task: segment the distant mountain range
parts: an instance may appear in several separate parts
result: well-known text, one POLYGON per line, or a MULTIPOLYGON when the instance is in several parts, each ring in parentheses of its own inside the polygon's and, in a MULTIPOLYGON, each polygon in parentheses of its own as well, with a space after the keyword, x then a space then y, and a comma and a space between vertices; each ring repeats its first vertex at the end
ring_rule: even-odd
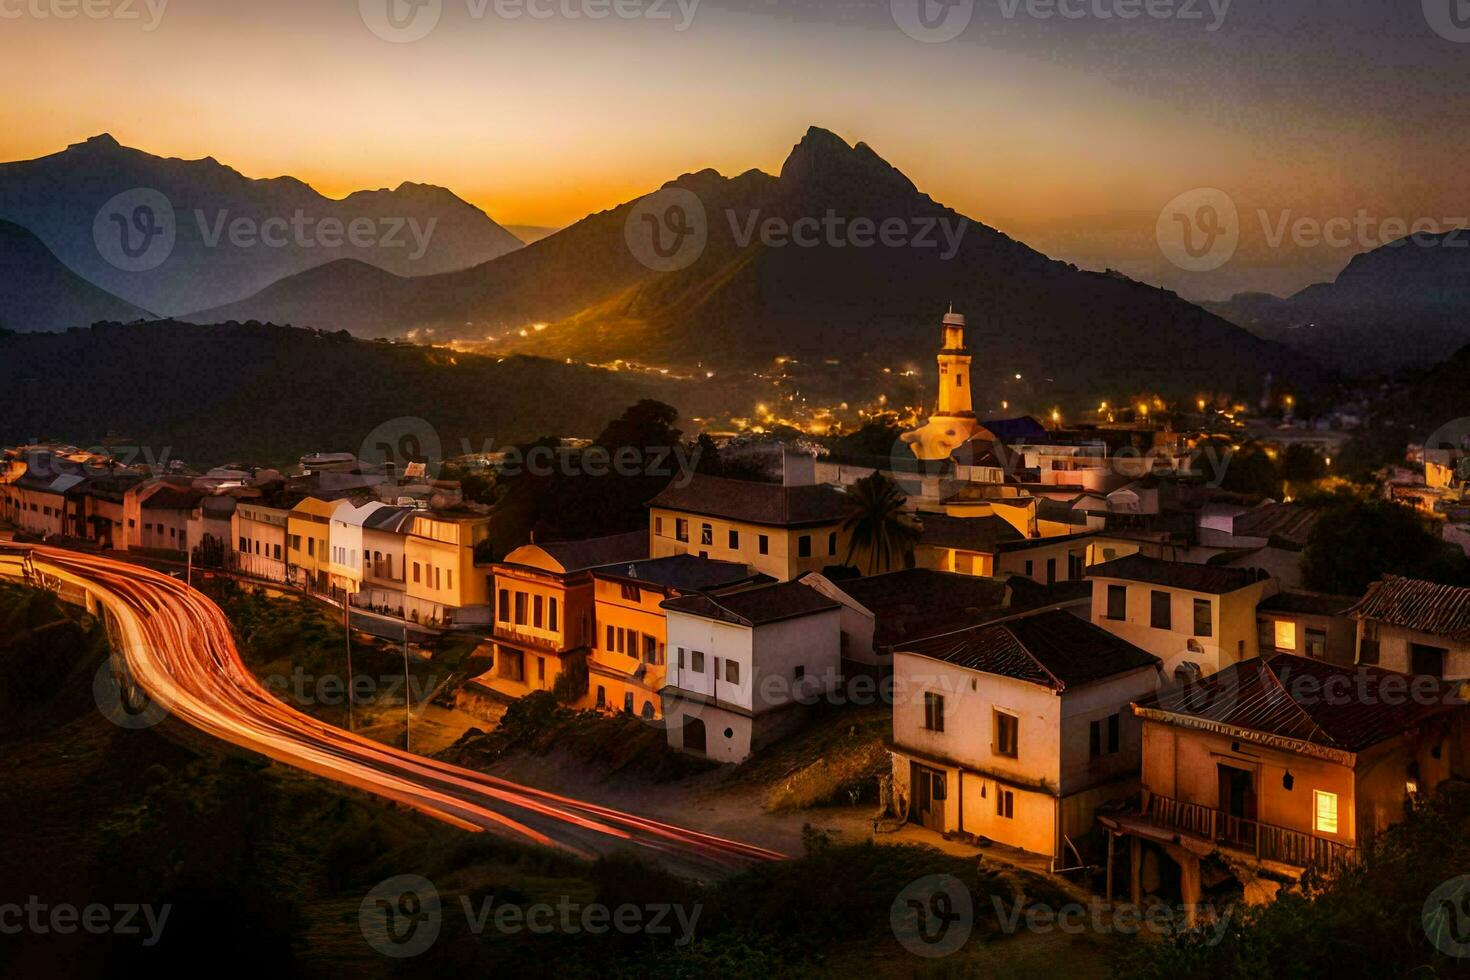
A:
POLYGON ((664 184, 651 217, 643 200, 598 213, 515 252, 463 271, 408 279, 352 261, 333 261, 285 279, 244 300, 197 314, 201 321, 254 319, 347 330, 362 337, 401 334, 484 341, 496 349, 596 362, 620 358, 656 365, 746 370, 766 366, 777 356, 822 360, 867 358, 877 364, 929 364, 938 339, 937 321, 949 304, 969 315, 978 387, 1012 371, 1047 380, 1046 398, 1114 391, 1122 398, 1135 391, 1256 393, 1267 372, 1301 381, 1315 370, 1305 359, 1160 289, 1115 274, 1088 272, 1055 260, 933 201, 865 144, 849 145, 830 132, 813 127, 793 150, 776 178, 755 170, 729 178, 707 169, 664 184), (636 258, 639 229, 664 219, 669 196, 697 201, 707 228, 707 243, 685 267, 660 272, 636 258), (806 235, 810 248, 779 232, 813 222, 836 229, 806 235), (892 226, 899 231, 885 242, 873 229, 892 226))
POLYGON ((144 316, 143 311, 75 274, 29 231, 10 222, 0 221, 0 327, 17 331, 41 330, 50 331, 102 320, 128 321, 144 316))
POLYGON ((1412 236, 1355 256, 1334 281, 1311 286, 1285 299, 1262 293, 1242 293, 1225 302, 1201 305, 1262 337, 1279 341, 1348 373, 1439 364, 1470 341, 1470 229, 1439 234, 1412 236))
POLYGON ((675 383, 526 357, 498 359, 261 324, 198 325, 155 320, 132 325, 104 324, 58 333, 0 334, 0 446, 40 437, 94 447, 105 440, 162 458, 167 454, 200 467, 239 458, 283 465, 310 451, 357 451, 411 437, 426 455, 435 441, 444 457, 497 448, 547 435, 595 437, 623 408, 645 397, 683 400, 675 383))
MULTIPOLYGON (((520 248, 523 243, 479 210, 443 188, 405 182, 393 190, 358 191, 341 200, 329 199, 294 177, 251 179, 211 158, 191 161, 161 158, 120 144, 103 134, 46 157, 0 165, 0 217, 32 232, 71 270, 97 286, 157 315, 177 314, 225 304, 256 293, 280 279, 336 259, 355 259, 402 276, 437 274, 473 266, 520 248)), ((7 307, 0 318, 17 319, 7 307)))

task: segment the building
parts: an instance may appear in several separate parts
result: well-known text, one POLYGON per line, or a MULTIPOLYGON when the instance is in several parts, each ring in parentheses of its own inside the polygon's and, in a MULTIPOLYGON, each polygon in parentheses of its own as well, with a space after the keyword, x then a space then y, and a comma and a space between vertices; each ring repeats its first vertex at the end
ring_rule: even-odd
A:
POLYGON ((189 530, 190 522, 206 493, 184 483, 162 481, 141 484, 129 495, 135 502, 124 501, 129 516, 128 549, 164 553, 170 556, 187 555, 191 545, 189 530))
POLYGON ((1453 681, 1470 679, 1470 588, 1449 586, 1397 576, 1387 576, 1372 585, 1364 598, 1349 611, 1357 626, 1357 662, 1415 675, 1427 675, 1453 681))
POLYGON ((350 598, 362 592, 368 564, 364 539, 364 523, 374 514, 388 506, 379 501, 367 501, 361 504, 346 502, 333 512, 329 520, 329 560, 327 566, 330 586, 334 592, 340 590, 350 598))
POLYGON ((1259 646, 1256 610, 1262 598, 1274 591, 1274 582, 1258 571, 1162 560, 1134 554, 1092 566, 1086 573, 1094 580, 1092 622, 1162 659, 1168 672, 1182 671, 1203 676, 1258 655, 1259 646))
POLYGON ((846 562, 849 536, 840 527, 848 514, 845 494, 823 484, 782 485, 696 475, 685 486, 669 486, 650 502, 649 557, 687 554, 745 565, 780 581, 790 581, 803 573, 846 562))
POLYGON ((595 635, 588 664, 588 688, 582 706, 603 710, 620 710, 650 718, 662 716, 660 692, 664 686, 667 660, 667 624, 662 602, 687 593, 726 589, 772 582, 771 577, 753 573, 744 565, 687 555, 676 555, 608 565, 593 569, 595 635))
POLYGON ((196 553, 194 561, 216 567, 224 567, 236 545, 234 538, 234 515, 239 502, 234 493, 253 493, 241 488, 233 488, 233 492, 228 491, 207 493, 200 498, 191 512, 187 527, 188 539, 196 553))
POLYGON ((290 513, 288 509, 270 505, 261 500, 238 500, 233 520, 232 537, 236 546, 233 560, 235 569, 242 574, 276 583, 288 582, 287 563, 287 529, 290 513))
POLYGON ((785 582, 724 594, 695 593, 665 600, 669 658, 661 702, 670 746, 719 761, 737 763, 800 723, 803 703, 837 689, 840 684, 840 603, 799 582, 785 582))
POLYGON ((408 533, 416 508, 408 506, 384 506, 373 510, 364 517, 361 528, 364 569, 362 588, 352 599, 355 604, 400 617, 404 617, 407 573, 406 550, 408 533))
POLYGON ((921 567, 970 575, 1002 578, 1020 574, 1044 585, 1084 579, 1094 531, 1069 525, 1063 532, 1047 537, 1025 535, 998 512, 983 516, 963 517, 935 514, 920 514, 921 540, 915 551, 915 562, 921 567))
POLYGON ((1143 727, 1142 793, 1136 813, 1099 818, 1109 832, 1109 869, 1115 839, 1127 838, 1131 847, 1129 885, 1135 903, 1160 880, 1160 855, 1177 865, 1181 896, 1188 907, 1200 902, 1202 871, 1234 873, 1246 886, 1248 899, 1269 898, 1282 883, 1294 882, 1309 866, 1328 873, 1357 860, 1361 847, 1374 835, 1402 818, 1408 804, 1449 777, 1462 775, 1466 764, 1465 707, 1448 686, 1425 678, 1408 697, 1413 678, 1376 668, 1355 669, 1288 654, 1234 663, 1213 676, 1136 702, 1132 711, 1143 727), (1333 697, 1334 689, 1353 693, 1333 697))
POLYGON ((105 549, 126 550, 128 541, 126 503, 129 492, 137 489, 147 478, 141 474, 117 472, 91 477, 71 492, 80 496, 84 517, 83 524, 84 537, 105 549))
POLYGON ((330 530, 332 517, 340 507, 351 506, 349 501, 339 498, 330 500, 309 496, 299 501, 289 512, 287 527, 287 563, 291 571, 291 583, 315 592, 327 592, 330 588, 330 530))
POLYGON ((643 531, 591 539, 521 546, 490 567, 495 589, 494 644, 491 669, 474 681, 475 686, 504 698, 517 698, 536 690, 552 690, 564 674, 581 697, 588 672, 588 656, 595 643, 596 615, 592 569, 607 565, 632 563, 647 559, 648 536, 643 531))
POLYGON ((971 355, 964 342, 965 317, 951 310, 943 317, 943 340, 938 356, 939 387, 936 410, 925 425, 902 436, 902 440, 916 458, 924 460, 944 460, 976 439, 994 443, 994 436, 981 425, 974 412, 970 370, 971 355))
POLYGON ((895 792, 906 804, 907 819, 942 833, 956 832, 986 838, 1073 865, 1101 803, 1132 797, 1137 791, 1141 739, 1128 704, 1158 689, 1159 660, 1147 652, 1067 612, 1052 609, 897 646, 894 655, 893 772, 895 792))
POLYGON ((1356 655, 1356 624, 1347 612, 1358 602, 1357 598, 1302 591, 1283 591, 1262 601, 1257 608, 1260 654, 1265 656, 1271 653, 1289 653, 1343 665, 1353 665, 1356 655))
POLYGON ((487 511, 463 507, 449 510, 417 510, 408 525, 404 559, 407 570, 405 589, 405 605, 408 618, 415 622, 437 626, 468 625, 489 625, 491 621, 491 575, 488 567, 477 568, 477 548, 489 540, 491 517, 487 511))

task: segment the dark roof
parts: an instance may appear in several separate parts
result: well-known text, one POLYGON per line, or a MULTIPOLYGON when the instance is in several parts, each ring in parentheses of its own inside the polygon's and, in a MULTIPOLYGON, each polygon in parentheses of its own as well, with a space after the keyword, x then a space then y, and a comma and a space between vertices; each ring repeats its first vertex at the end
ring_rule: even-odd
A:
POLYGON ((374 530, 395 533, 403 532, 412 517, 417 512, 415 507, 401 506, 396 506, 379 507, 363 519, 362 526, 365 530, 374 530))
POLYGON ((1388 575, 1370 586, 1366 596, 1350 611, 1354 618, 1366 619, 1446 637, 1461 642, 1470 642, 1470 588, 1443 585, 1399 576, 1388 575))
POLYGON ((1023 535, 1007 521, 993 514, 980 517, 963 518, 937 514, 918 514, 921 525, 921 544, 977 552, 996 552, 1001 542, 1024 540, 1023 535))
POLYGON ((666 609, 751 627, 840 608, 840 604, 798 580, 718 595, 694 593, 666 600, 660 605, 666 609))
POLYGON ((1051 610, 972 628, 957 633, 930 638, 898 649, 975 670, 1009 677, 1061 690, 1160 663, 1156 657, 1065 610, 1051 610))
POLYGON ((650 502, 650 506, 768 526, 794 526, 831 523, 842 520, 847 515, 846 496, 831 486, 820 484, 793 486, 737 480, 696 474, 684 487, 669 486, 650 502))
MULTIPOLYGON (((1456 685, 1436 682, 1440 696, 1429 698, 1409 694, 1406 675, 1375 667, 1334 665, 1329 662, 1279 653, 1271 657, 1242 661, 1206 678, 1172 686, 1139 703, 1140 708, 1158 710, 1241 729, 1351 752, 1360 751, 1413 727, 1426 718, 1464 705, 1454 694, 1456 685), (1397 693, 1391 697, 1382 682, 1391 677, 1397 693), (1331 697, 1327 692, 1338 689, 1349 693, 1331 697), (1359 689, 1370 691, 1370 697, 1357 696, 1359 689)), ((1415 679, 1414 684, 1425 684, 1428 680, 1415 679)))
POLYGON ((598 577, 638 583, 646 586, 683 591, 705 590, 734 584, 751 578, 751 571, 745 564, 710 559, 688 554, 670 556, 608 565, 597 569, 595 573, 598 577))
POLYGON ((153 509, 192 510, 206 495, 204 491, 187 487, 166 486, 152 494, 142 503, 142 509, 153 509))
POLYGON ((577 571, 617 563, 636 561, 648 558, 648 531, 637 531, 589 539, 538 544, 541 549, 560 563, 567 572, 577 571))
POLYGON ((1090 577, 1115 578, 1153 584, 1210 594, 1225 594, 1242 589, 1260 580, 1261 575, 1254 570, 1165 560, 1135 554, 1091 566, 1086 572, 1090 577))
POLYGON ((90 477, 82 489, 85 495, 101 500, 117 503, 123 502, 127 491, 143 482, 147 477, 140 474, 111 474, 104 476, 90 477))
POLYGON ((984 420, 983 427, 993 433, 1000 442, 1010 444, 1023 442, 1028 443, 1044 443, 1052 441, 1052 435, 1039 420, 1029 415, 1018 418, 1008 419, 984 420))
POLYGON ((1343 615, 1357 602, 1359 598, 1304 591, 1284 591, 1261 602, 1257 608, 1262 611, 1327 616, 1343 615))
POLYGON ((956 630, 992 620, 1008 614, 1006 584, 998 580, 926 569, 909 569, 835 583, 842 591, 875 615, 874 645, 882 647, 956 630))
POLYGON ((1019 484, 1012 483, 967 483, 941 502, 947 503, 958 502, 983 502, 1000 503, 1015 506, 1026 506, 1034 499, 1032 495, 1024 491, 1019 484))
POLYGON ((1289 503, 1267 503, 1235 517, 1232 523, 1232 533, 1237 536, 1258 537, 1267 538, 1278 544, 1304 547, 1312 529, 1320 515, 1319 511, 1289 503))
POLYGON ((1073 505, 1082 497, 1081 495, 1071 500, 1058 500, 1050 498, 1039 498, 1037 506, 1037 517, 1044 520, 1075 525, 1087 525, 1087 517, 1084 512, 1073 509, 1073 505))

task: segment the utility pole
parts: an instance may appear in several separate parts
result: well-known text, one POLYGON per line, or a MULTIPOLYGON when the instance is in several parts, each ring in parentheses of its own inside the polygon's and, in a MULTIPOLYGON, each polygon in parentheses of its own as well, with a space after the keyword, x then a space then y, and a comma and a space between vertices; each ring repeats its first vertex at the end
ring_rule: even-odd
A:
POLYGON ((412 688, 409 675, 409 625, 407 615, 406 604, 403 622, 404 630, 404 639, 403 650, 405 683, 404 687, 405 697, 405 751, 411 751, 411 732, 412 688))
POLYGON ((350 633, 350 613, 347 595, 344 589, 343 602, 343 614, 344 636, 348 676, 348 693, 347 697, 348 709, 348 731, 355 730, 354 708, 355 698, 355 688, 352 663, 352 653, 350 633))

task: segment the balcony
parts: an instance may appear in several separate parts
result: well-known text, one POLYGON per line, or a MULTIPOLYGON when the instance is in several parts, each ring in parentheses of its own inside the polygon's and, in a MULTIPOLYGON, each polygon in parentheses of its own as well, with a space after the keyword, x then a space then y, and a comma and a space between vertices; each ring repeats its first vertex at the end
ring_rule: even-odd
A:
POLYGON ((495 638, 517 646, 526 647, 553 653, 560 653, 564 651, 560 639, 518 630, 513 624, 498 622, 493 625, 495 638))
POLYGON ((1232 815, 1217 808, 1181 801, 1145 791, 1142 817, 1150 823, 1219 844, 1224 850, 1255 855, 1255 859, 1328 872, 1333 872, 1358 863, 1359 849, 1330 839, 1232 815))

